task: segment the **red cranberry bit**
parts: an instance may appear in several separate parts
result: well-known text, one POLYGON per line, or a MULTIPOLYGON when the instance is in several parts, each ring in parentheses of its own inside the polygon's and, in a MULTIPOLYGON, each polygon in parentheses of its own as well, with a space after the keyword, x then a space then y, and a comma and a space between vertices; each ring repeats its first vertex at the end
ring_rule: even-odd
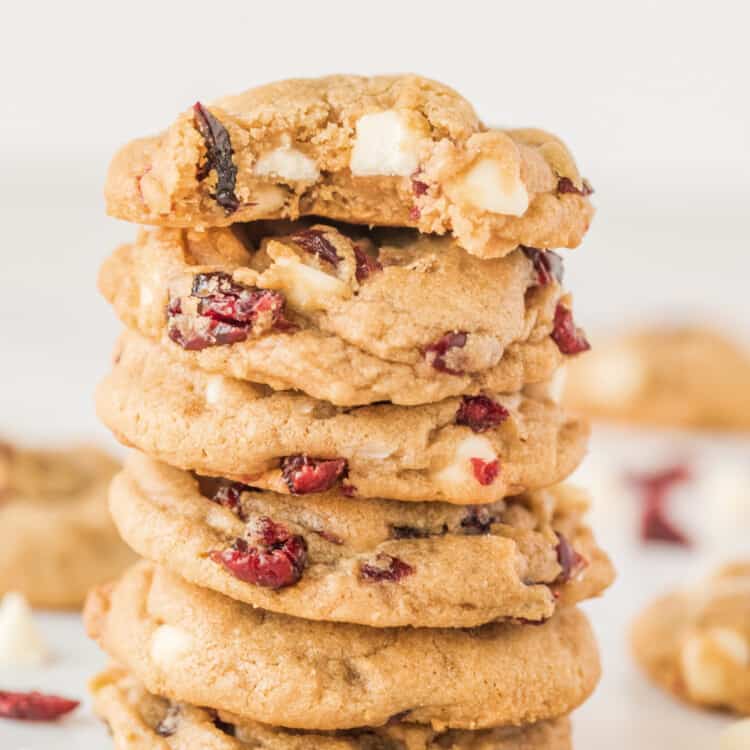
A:
POLYGON ((466 345, 468 336, 466 332, 454 331, 445 334, 439 339, 426 347, 424 351, 426 357, 433 367, 439 371, 454 375, 462 375, 464 371, 450 367, 446 362, 446 355, 453 349, 458 348, 462 348, 466 345))
POLYGON ((341 486, 341 491, 344 496, 351 498, 357 496, 357 487, 349 483, 343 482, 341 486))
POLYGON ((399 558, 383 553, 381 553, 376 556, 374 563, 362 563, 360 570, 360 576, 363 581, 368 582, 381 582, 385 581, 396 582, 414 573, 414 568, 410 565, 399 558))
POLYGON ((544 286, 554 280, 560 285, 562 282, 564 273, 563 260, 560 256, 550 250, 545 251, 530 247, 524 246, 520 246, 521 250, 531 261, 537 274, 537 282, 539 286, 544 286))
POLYGON ((566 177, 559 178, 557 189, 558 194, 572 193, 580 195, 585 197, 590 195, 594 192, 593 188, 587 180, 582 180, 582 189, 577 188, 571 179, 566 177))
POLYGON ((237 172, 237 168, 233 161, 233 150, 230 137, 226 129, 215 116, 199 102, 194 105, 194 122, 197 129, 203 138, 206 151, 205 161, 197 167, 197 178, 200 182, 207 177, 211 170, 215 170, 217 175, 216 191, 212 196, 220 206, 224 208, 228 215, 238 210, 240 203, 235 193, 237 172))
POLYGON ((252 535, 252 546, 244 539, 238 538, 231 548, 221 551, 213 551, 210 556, 213 561, 222 564, 236 577, 249 583, 273 589, 278 589, 292 585, 299 581, 307 562, 307 543, 301 535, 293 535, 283 525, 273 522, 270 518, 262 517, 257 521, 257 527, 252 535))
POLYGON ((558 532, 555 532, 558 539, 558 543, 556 550, 558 562, 562 570, 555 583, 565 583, 571 580, 587 565, 587 561, 572 546, 564 535, 558 532))
POLYGON ((561 303, 558 303, 555 311, 553 331, 551 335, 560 350, 563 354, 572 355, 581 353, 590 349, 591 347, 582 329, 575 326, 571 310, 566 307, 561 303))
POLYGON ((498 460, 488 461, 478 458, 470 458, 475 478, 481 485, 486 486, 491 485, 495 480, 499 474, 500 466, 498 460))
POLYGON ((47 695, 37 692, 24 693, 0 691, 0 718, 5 718, 32 721, 53 721, 71 712, 79 705, 79 701, 68 699, 53 695, 47 695))
POLYGON ((455 417, 456 424, 468 426, 473 432, 478 433, 484 432, 501 424, 509 415, 507 409, 499 403, 483 395, 470 397, 465 395, 455 417))
POLYGON ((338 254, 333 244, 327 239, 323 230, 313 229, 307 229, 295 233, 291 235, 291 239, 304 250, 309 253, 318 256, 321 260, 325 261, 336 268, 342 259, 338 254))
POLYGON ((418 197, 426 194, 429 188, 428 184, 412 176, 412 192, 418 197))
POLYGON ((409 218, 413 221, 419 221, 421 217, 421 209, 417 206, 412 206, 409 212, 409 218))
POLYGON ((496 520, 494 516, 487 507, 481 506, 474 506, 469 509, 467 513, 461 521, 461 526, 465 534, 470 535, 480 535, 489 533, 492 525, 496 520))
POLYGON ((354 250, 356 265, 356 280, 361 283, 374 273, 378 271, 382 271, 382 265, 377 258, 374 258, 357 245, 354 245, 354 250))
POLYGON ((674 486, 688 481, 692 476, 688 468, 683 463, 660 471, 649 474, 633 475, 629 477, 630 482, 641 492, 643 501, 640 532, 643 542, 658 541, 685 546, 690 546, 691 540, 667 518, 667 501, 670 491, 674 486))
POLYGON ((231 510, 242 517, 240 503, 241 496, 243 492, 257 492, 258 490, 242 483, 229 480, 198 476, 199 489, 202 495, 212 501, 231 510))
POLYGON ((309 458, 306 454, 297 454, 283 458, 281 463, 282 475, 292 494, 306 494, 326 491, 332 487, 338 480, 346 477, 348 467, 346 459, 341 458, 335 459, 309 458))

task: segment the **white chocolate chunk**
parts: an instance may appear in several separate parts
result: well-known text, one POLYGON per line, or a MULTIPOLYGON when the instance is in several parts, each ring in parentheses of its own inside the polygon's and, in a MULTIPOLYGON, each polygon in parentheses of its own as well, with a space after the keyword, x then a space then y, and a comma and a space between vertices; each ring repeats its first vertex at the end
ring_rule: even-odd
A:
POLYGON ((23 595, 13 592, 8 592, 3 598, 0 607, 0 667, 10 667, 32 665, 38 665, 47 660, 49 653, 35 625, 29 605, 23 595))
POLYGON ((372 175, 411 175, 416 171, 419 163, 418 156, 418 133, 410 127, 404 115, 396 110, 387 110, 362 116, 357 122, 355 140, 350 160, 350 167, 352 174, 357 176, 372 175))
POLYGON ((470 482, 476 482, 471 459, 476 458, 489 462, 497 460, 497 455, 488 439, 478 435, 474 435, 464 439, 458 446, 451 462, 436 473, 435 478, 439 481, 455 484, 470 482))
POLYGON ((547 386, 547 392, 548 398, 557 404, 561 404, 567 380, 567 367, 564 365, 558 368, 549 380, 547 386))
POLYGON ((164 624, 159 627, 152 636, 150 650, 151 657, 155 663, 163 668, 168 668, 187 655, 193 649, 193 640, 189 633, 172 625, 164 624))
POLYGON ((710 630, 707 636, 719 649, 720 651, 739 666, 743 667, 750 665, 750 645, 741 633, 733 629, 724 627, 715 627, 710 630))
POLYGON ((357 450, 357 454, 363 459, 368 460, 383 460, 389 457, 393 454, 394 450, 392 447, 371 443, 364 446, 357 450))
POLYGON ((152 304, 154 300, 154 296, 153 291, 149 286, 145 284, 141 284, 139 288, 139 302, 141 307, 146 307, 152 304))
POLYGON ((750 750, 750 718, 746 718, 732 724, 721 733, 719 743, 719 750, 750 750))
POLYGON ((681 665, 684 682, 689 693, 695 699, 713 703, 721 703, 725 698, 728 687, 727 682, 729 677, 726 665, 717 652, 742 666, 750 664, 750 649, 740 634, 725 628, 715 628, 704 634, 695 634, 688 637, 683 644, 681 655, 681 665))
POLYGON ((149 208, 153 213, 162 214, 170 213, 171 203, 168 193, 163 186, 152 173, 147 173, 141 177, 139 184, 139 188, 144 201, 149 208))
POLYGON ((296 181, 315 182, 321 176, 315 161, 304 153, 285 144, 263 155, 256 161, 253 167, 254 174, 261 176, 273 176, 296 181))
POLYGON ((205 390, 205 399, 208 404, 217 404, 224 393, 224 377, 221 375, 213 375, 208 378, 205 390))
POLYGON ((483 158, 472 166, 466 173, 451 184, 450 191, 455 199, 491 213, 520 216, 525 213, 529 205, 529 196, 520 176, 520 164, 507 165, 497 159, 483 158))

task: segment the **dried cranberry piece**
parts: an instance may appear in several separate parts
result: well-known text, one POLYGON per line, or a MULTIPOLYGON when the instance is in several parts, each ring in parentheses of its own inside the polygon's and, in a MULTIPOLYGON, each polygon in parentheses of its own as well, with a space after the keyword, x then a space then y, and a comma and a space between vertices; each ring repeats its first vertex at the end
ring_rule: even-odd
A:
POLYGON ((312 458, 304 454, 297 454, 283 458, 281 463, 282 475, 292 494, 306 494, 325 491, 331 488, 338 480, 346 477, 348 467, 346 459, 340 458, 334 459, 312 458))
POLYGON ((573 355, 589 350, 591 347, 585 336, 584 331, 576 326, 573 319, 572 311, 561 303, 558 303, 555 311, 553 331, 551 335, 562 354, 573 355))
POLYGON ((557 281, 558 285, 562 283, 564 273, 563 260, 561 256, 549 250, 545 251, 536 248, 525 246, 519 246, 523 252, 531 261, 537 274, 537 283, 541 286, 545 286, 553 280, 557 281))
POLYGON ((235 193, 237 172, 237 168, 233 160, 233 150, 229 133, 216 117, 199 102, 193 106, 195 126, 203 138, 206 151, 205 161, 197 167, 197 179, 200 181, 206 178, 212 169, 216 171, 217 177, 216 191, 212 196, 220 206, 224 208, 228 215, 238 210, 240 203, 235 193))
POLYGON ((351 498, 356 497, 357 493, 357 487, 349 483, 342 482, 341 489, 342 494, 347 497, 351 498))
POLYGON ((571 179, 566 177, 561 177, 558 182, 557 189, 558 194, 572 193, 580 195, 585 197, 590 195, 594 192, 593 188, 587 180, 582 180, 582 189, 577 188, 571 179))
POLYGON ((412 192, 418 197, 426 194, 429 188, 428 184, 412 176, 412 192))
POLYGON ((455 417, 456 424, 468 426, 473 432, 478 433, 484 432, 499 425, 509 416, 509 412, 503 405, 483 395, 469 397, 465 395, 455 417))
POLYGON ((465 534, 470 535, 480 535, 489 533, 492 525, 496 520, 494 516, 488 508, 483 506, 472 506, 461 521, 461 526, 465 534))
POLYGON ((276 523, 266 516, 257 520, 256 528, 251 537, 252 545, 239 537, 229 549, 211 552, 210 556, 213 561, 224 565, 233 575, 241 580, 267 588, 276 589, 292 585, 299 581, 307 562, 307 543, 301 535, 294 535, 284 526, 276 523))
POLYGON ((47 695, 35 691, 27 693, 0 691, 0 718, 6 718, 31 721, 53 721, 74 710, 79 705, 79 701, 69 699, 54 695, 47 695))
POLYGON ((488 461, 478 458, 470 458, 474 475, 477 481, 483 486, 487 486, 493 483, 499 474, 500 466, 498 460, 488 461))
POLYGON ((410 565, 399 558, 385 553, 379 553, 376 557, 374 563, 363 563, 360 568, 360 576, 363 581, 368 582, 380 582, 384 581, 395 582, 414 573, 414 568, 410 565))
POLYGON ((424 350, 424 354, 431 363, 433 367, 439 371, 455 375, 462 375, 463 371, 450 367, 446 362, 446 356, 451 349, 458 348, 462 348, 467 344, 468 334, 459 330, 444 334, 441 338, 429 345, 424 350))
POLYGON ((556 550, 558 562, 562 570, 555 583, 566 583, 576 576, 581 569, 587 564, 585 558, 578 553, 572 546, 564 535, 559 532, 555 532, 558 540, 556 550))
POLYGON ((409 212, 409 218, 413 221, 418 221, 421 217, 421 210, 417 205, 412 206, 409 212))
POLYGON ((205 497, 212 501, 237 513, 241 516, 240 499, 243 492, 257 492, 258 490, 243 483, 225 479, 221 479, 199 476, 197 478, 200 492, 205 497))
POLYGON ((234 325, 221 321, 205 318, 195 318, 191 316, 178 316, 171 319, 168 326, 168 335, 170 339, 186 350, 201 350, 208 347, 222 345, 230 345, 247 340, 248 331, 247 327, 234 325))
POLYGON ((675 526, 667 517, 667 502, 670 490, 676 485, 687 481, 692 477, 688 467, 682 463, 661 471, 649 474, 632 475, 628 478, 632 484, 642 492, 643 502, 641 521, 641 537, 643 541, 658 541, 685 546, 691 546, 691 541, 687 535, 675 526))
POLYGON ((323 230, 313 229, 307 229, 295 233, 291 235, 291 239, 304 250, 309 253, 315 255, 335 267, 340 263, 342 259, 338 254, 335 247, 327 238, 323 230))
POLYGON ((382 271, 382 265, 378 260, 367 253, 357 245, 354 245, 354 250, 356 265, 356 280, 360 283, 367 279, 370 275, 378 271, 382 271))

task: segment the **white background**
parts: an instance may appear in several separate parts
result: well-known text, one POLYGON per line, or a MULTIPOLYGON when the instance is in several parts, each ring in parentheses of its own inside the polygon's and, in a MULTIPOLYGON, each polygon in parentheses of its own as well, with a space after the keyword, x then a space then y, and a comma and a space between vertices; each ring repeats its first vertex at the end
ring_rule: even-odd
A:
MULTIPOLYGON (((159 130, 194 102, 283 77, 342 72, 416 72, 448 82, 467 96, 488 124, 541 125, 565 137, 595 188, 599 213, 585 246, 568 255, 568 281, 576 296, 578 320, 593 330, 645 319, 686 318, 723 325, 747 336, 749 264, 747 223, 750 177, 750 122, 748 16, 741 2, 549 2, 413 1, 277 3, 187 1, 5 3, 0 48, 0 197, 3 253, 0 340, 0 432, 22 438, 107 437, 94 418, 90 393, 105 369, 118 326, 94 289, 98 264, 117 243, 134 237, 135 228, 104 216, 101 189, 109 156, 125 140, 159 130)), ((712 720, 691 714, 692 725, 670 702, 645 688, 624 657, 622 624, 646 593, 630 570, 622 570, 623 583, 598 610, 609 676, 596 700, 580 717, 581 748, 597 748, 612 727, 611 747, 663 747, 652 733, 664 716, 672 716, 661 739, 704 748, 712 720)), ((13 682, 65 685, 72 682, 71 660, 87 671, 91 652, 79 652, 43 675, 12 674, 13 682)), ((12 741, 27 747, 52 747, 52 734, 36 729, 13 733, 12 741)), ((684 563, 656 563, 649 581, 672 580, 684 563)), ((71 641, 55 619, 48 624, 60 648, 71 641)), ((82 740, 66 744, 69 734, 56 734, 57 747, 80 747, 82 740)), ((631 559, 644 564, 638 551, 622 552, 626 569, 631 559)), ((68 690, 80 695, 80 681, 68 690)))

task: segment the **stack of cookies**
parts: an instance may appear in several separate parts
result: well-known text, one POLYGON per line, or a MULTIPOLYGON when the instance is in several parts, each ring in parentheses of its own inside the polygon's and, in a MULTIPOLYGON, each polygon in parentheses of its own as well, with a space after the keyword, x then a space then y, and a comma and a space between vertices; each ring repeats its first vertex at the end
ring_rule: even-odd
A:
POLYGON ((600 673, 595 640, 576 603, 601 593, 613 579, 612 567, 583 521, 587 500, 580 490, 560 484, 578 465, 586 449, 588 426, 563 412, 556 398, 556 374, 568 359, 588 348, 562 286, 562 260, 546 248, 579 245, 591 219, 590 190, 560 140, 539 130, 487 130, 464 99, 443 85, 413 76, 332 78, 280 82, 189 110, 160 136, 133 141, 114 158, 107 184, 108 211, 118 217, 154 226, 114 253, 101 270, 100 287, 126 327, 97 398, 100 416, 122 442, 137 449, 111 487, 111 511, 124 540, 145 559, 115 583, 91 592, 86 613, 88 630, 117 664, 92 682, 96 705, 120 748, 409 748, 568 748, 568 715, 592 692, 600 673))

